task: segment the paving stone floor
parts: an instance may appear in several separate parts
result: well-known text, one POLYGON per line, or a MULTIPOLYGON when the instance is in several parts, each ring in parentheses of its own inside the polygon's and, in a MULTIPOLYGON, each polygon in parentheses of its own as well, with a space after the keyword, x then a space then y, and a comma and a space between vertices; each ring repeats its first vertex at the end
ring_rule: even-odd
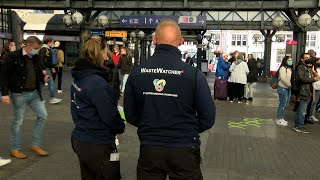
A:
MULTIPOLYGON (((278 100, 276 91, 269 88, 268 84, 257 83, 253 102, 239 104, 226 101, 215 101, 217 109, 216 123, 214 127, 201 135, 202 143, 201 147, 203 159, 202 169, 205 180, 278 180, 282 179, 295 180, 320 179, 320 128, 319 124, 310 125, 306 126, 311 130, 311 134, 307 135, 295 133, 292 129, 294 122, 294 112, 292 112, 292 105, 286 110, 286 120, 290 122, 288 127, 280 127, 275 125, 274 121, 278 100), (243 129, 235 127, 229 128, 227 122, 242 123, 244 118, 256 118, 259 126, 247 126, 243 129)), ((43 158, 36 156, 28 149, 31 139, 31 131, 35 117, 28 108, 23 128, 23 140, 24 150, 30 157, 25 160, 14 160, 11 164, 0 168, 0 180, 80 180, 80 173, 77 158, 70 147, 70 133, 74 126, 69 111, 69 88, 71 80, 69 70, 66 69, 64 75, 64 93, 57 95, 65 100, 59 105, 52 105, 46 104, 49 116, 44 133, 44 146, 51 153, 49 157, 43 158)), ((122 175, 124 180, 136 180, 135 171, 139 150, 139 142, 136 133, 136 128, 128 124, 126 131, 120 138, 120 146, 122 175)), ((9 131, 12 118, 12 109, 11 105, 0 104, 0 155, 8 157, 9 147, 9 131)), ((209 75, 208 80, 209 85, 213 89, 214 78, 209 75)), ((48 101, 48 93, 46 88, 43 94, 48 101)))

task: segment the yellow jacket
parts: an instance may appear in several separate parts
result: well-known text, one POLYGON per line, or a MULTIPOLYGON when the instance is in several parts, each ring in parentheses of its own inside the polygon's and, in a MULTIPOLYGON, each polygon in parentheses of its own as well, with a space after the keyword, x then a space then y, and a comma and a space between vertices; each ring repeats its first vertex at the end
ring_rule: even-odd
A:
POLYGON ((55 66, 58 67, 63 67, 64 59, 64 52, 62 50, 58 50, 57 54, 59 61, 57 65, 55 66))

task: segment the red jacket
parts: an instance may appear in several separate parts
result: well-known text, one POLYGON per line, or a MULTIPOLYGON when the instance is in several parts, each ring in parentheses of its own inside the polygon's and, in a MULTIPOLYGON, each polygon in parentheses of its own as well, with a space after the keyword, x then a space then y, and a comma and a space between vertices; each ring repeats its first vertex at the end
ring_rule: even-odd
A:
POLYGON ((118 51, 118 55, 114 52, 112 52, 112 59, 114 63, 114 65, 117 65, 120 59, 121 55, 120 51, 119 53, 118 51))

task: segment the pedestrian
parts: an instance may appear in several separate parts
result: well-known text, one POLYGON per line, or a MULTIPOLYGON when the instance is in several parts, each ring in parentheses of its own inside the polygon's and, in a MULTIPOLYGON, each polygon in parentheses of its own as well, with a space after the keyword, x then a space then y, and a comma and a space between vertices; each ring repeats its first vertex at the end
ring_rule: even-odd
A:
POLYGON ((257 67, 257 62, 255 58, 254 58, 252 54, 248 54, 248 59, 247 64, 249 69, 249 73, 247 77, 247 84, 245 86, 245 94, 244 96, 246 100, 252 101, 253 99, 253 91, 254 93, 253 83, 257 81, 258 72, 257 67))
POLYGON ((155 53, 144 63, 134 68, 129 77, 124 97, 124 109, 127 122, 138 127, 138 134, 140 141, 140 154, 137 167, 137 180, 166 179, 167 175, 171 179, 194 179, 201 180, 203 179, 200 167, 200 143, 199 134, 212 127, 215 121, 215 114, 216 110, 205 75, 197 69, 181 61, 181 53, 178 48, 184 41, 179 27, 175 21, 170 19, 165 19, 158 24, 153 41, 156 45, 155 53))
POLYGON ((242 103, 242 100, 244 96, 244 87, 247 82, 247 76, 249 72, 249 69, 247 64, 244 60, 244 58, 242 54, 240 52, 237 57, 237 60, 231 64, 231 66, 229 70, 231 73, 231 75, 228 80, 230 83, 230 89, 231 87, 230 93, 231 93, 229 97, 230 98, 230 102, 233 102, 235 97, 236 99, 237 97, 238 103, 242 103))
POLYGON ((233 55, 228 61, 230 65, 237 60, 238 54, 239 56, 239 51, 237 50, 233 52, 233 55))
MULTIPOLYGON (((54 81, 52 75, 52 74, 56 73, 56 71, 53 64, 52 63, 52 55, 51 48, 52 48, 54 44, 54 40, 52 38, 48 37, 44 40, 44 43, 42 47, 39 52, 39 55, 41 59, 44 63, 43 71, 44 75, 49 75, 50 78, 48 82, 48 86, 50 98, 49 104, 56 104, 61 102, 62 100, 63 99, 56 98, 55 93, 54 81)), ((42 90, 44 85, 42 85, 41 90, 42 90)))
POLYGON ((187 63, 192 66, 194 66, 194 64, 193 60, 190 53, 189 55, 188 53, 188 57, 186 59, 186 63, 187 63))
POLYGON ((277 91, 279 98, 279 103, 277 113, 276 125, 286 126, 288 125, 288 121, 284 120, 284 112, 285 108, 289 105, 291 93, 291 84, 292 66, 293 64, 292 57, 288 56, 285 56, 283 59, 278 71, 278 79, 279 79, 277 91))
POLYGON ((121 71, 121 70, 117 68, 118 63, 119 63, 121 55, 121 52, 119 51, 119 47, 116 43, 116 45, 114 45, 112 55, 112 60, 114 64, 117 69, 120 82, 119 88, 121 89, 122 80, 121 71))
POLYGON ((261 59, 259 58, 257 58, 257 64, 258 76, 261 77, 263 72, 263 64, 261 59))
POLYGON ((82 58, 77 61, 75 67, 71 72, 74 80, 71 86, 71 112, 75 127, 72 133, 72 146, 74 151, 77 155, 79 160, 82 180, 96 179, 97 180, 121 180, 119 154, 115 142, 115 136, 124 132, 125 125, 123 120, 120 116, 117 106, 118 101, 112 87, 108 82, 107 70, 102 66, 107 57, 108 48, 105 41, 91 38, 84 45, 81 51, 82 58))
MULTIPOLYGON (((11 162, 11 159, 5 159, 1 157, 0 158, 0 167, 8 164, 11 162)), ((2 102, 1 87, 1 85, 0 88, 0 102, 2 102)), ((1 69, 2 59, 1 61, 0 59, 0 71, 1 69)), ((2 84, 1 80, 0 82, 0 85, 2 84)))
POLYGON ((226 80, 228 80, 229 76, 229 72, 230 64, 228 62, 228 55, 226 53, 222 53, 222 56, 220 56, 217 64, 216 73, 216 78, 226 80))
POLYGON ((64 53, 61 49, 60 47, 60 43, 61 42, 57 41, 54 43, 54 47, 57 51, 58 64, 54 67, 56 73, 52 74, 54 82, 56 78, 56 75, 58 75, 58 89, 57 93, 61 93, 63 92, 62 89, 62 83, 63 67, 64 60, 65 56, 64 58, 64 53))
POLYGON ((310 55, 307 53, 305 53, 301 55, 300 65, 298 65, 297 70, 297 80, 295 81, 299 82, 300 89, 299 90, 300 104, 296 112, 295 121, 295 127, 292 129, 296 131, 296 132, 303 133, 311 133, 305 128, 304 127, 304 120, 308 103, 311 99, 312 95, 312 83, 319 80, 319 77, 317 77, 313 76, 317 74, 317 73, 314 68, 313 63, 310 59, 310 55))
POLYGON ((40 81, 45 82, 49 80, 49 76, 47 74, 45 77, 41 69, 43 65, 38 53, 41 47, 41 42, 36 36, 29 36, 26 40, 23 48, 14 52, 10 52, 5 58, 0 71, 1 84, 2 102, 9 104, 11 99, 13 106, 13 110, 14 116, 11 127, 11 150, 10 155, 18 159, 24 159, 28 156, 22 152, 21 139, 21 125, 23 124, 26 107, 29 106, 36 115, 37 117, 32 133, 32 143, 31 150, 41 156, 47 156, 48 152, 40 148, 42 137, 42 132, 47 119, 47 112, 40 93, 40 81))
POLYGON ((129 53, 129 49, 124 47, 122 47, 121 50, 121 56, 118 65, 118 69, 120 69, 121 75, 121 77, 123 77, 122 81, 121 90, 121 94, 124 93, 125 88, 128 77, 133 67, 132 58, 130 54, 129 53))
MULTIPOLYGON (((315 117, 315 113, 317 105, 320 99, 320 81, 316 81, 315 83, 314 81, 313 88, 314 88, 311 108, 310 107, 310 112, 309 121, 318 122, 320 121, 315 117)), ((320 58, 317 58, 316 61, 316 69, 315 69, 319 77, 320 75, 320 58)))
POLYGON ((117 68, 116 68, 112 59, 111 51, 108 48, 107 53, 107 57, 105 61, 104 62, 104 67, 106 68, 108 76, 108 81, 113 88, 117 98, 119 101, 120 95, 120 81, 118 73, 119 73, 117 68))

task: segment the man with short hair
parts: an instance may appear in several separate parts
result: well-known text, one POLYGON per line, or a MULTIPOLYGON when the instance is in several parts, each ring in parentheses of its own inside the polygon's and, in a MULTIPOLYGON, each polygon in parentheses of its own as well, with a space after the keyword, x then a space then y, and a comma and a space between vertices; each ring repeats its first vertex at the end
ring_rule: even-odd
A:
POLYGON ((305 53, 301 55, 301 59, 298 66, 297 67, 297 80, 296 80, 299 84, 300 88, 299 89, 300 104, 296 112, 295 122, 295 126, 293 130, 300 133, 309 133, 311 132, 304 128, 304 120, 308 104, 311 99, 312 95, 312 83, 319 80, 319 77, 313 76, 318 73, 314 70, 313 62, 310 59, 310 55, 307 53, 305 53))
POLYGON ((35 113, 37 117, 35 125, 33 128, 31 150, 41 156, 46 156, 49 154, 40 147, 42 137, 42 133, 47 117, 47 112, 44 104, 42 101, 40 90, 40 81, 45 82, 49 80, 49 75, 44 76, 41 68, 43 64, 38 55, 39 50, 41 47, 41 42, 36 36, 31 36, 26 39, 24 47, 14 52, 10 52, 5 58, 1 67, 0 71, 2 102, 9 104, 11 99, 13 106, 13 110, 14 116, 11 127, 11 150, 10 155, 18 159, 24 159, 28 156, 21 151, 21 126, 23 123, 26 107, 29 106, 35 113))
MULTIPOLYGON (((54 45, 54 40, 51 38, 49 37, 44 40, 44 43, 42 47, 39 52, 40 59, 44 62, 43 72, 45 75, 49 75, 50 78, 48 82, 48 86, 50 98, 49 104, 56 104, 62 101, 62 99, 56 98, 55 93, 54 81, 52 75, 56 73, 54 66, 52 63, 52 56, 51 49, 54 45)), ((43 88, 43 85, 42 86, 43 88)), ((42 91, 42 88, 41 89, 42 91)))
POLYGON ((156 29, 155 35, 153 41, 156 45, 155 53, 144 63, 134 68, 129 77, 125 91, 124 102, 124 106, 127 122, 138 127, 138 133, 141 145, 140 148, 140 155, 137 167, 137 180, 165 179, 169 175, 170 179, 194 179, 199 180, 203 179, 200 167, 201 156, 200 153, 200 138, 199 134, 212 127, 215 121, 215 114, 216 110, 207 81, 203 73, 197 69, 189 65, 181 60, 181 53, 177 46, 183 44, 183 40, 180 29, 176 22, 169 19, 160 22, 156 29))

